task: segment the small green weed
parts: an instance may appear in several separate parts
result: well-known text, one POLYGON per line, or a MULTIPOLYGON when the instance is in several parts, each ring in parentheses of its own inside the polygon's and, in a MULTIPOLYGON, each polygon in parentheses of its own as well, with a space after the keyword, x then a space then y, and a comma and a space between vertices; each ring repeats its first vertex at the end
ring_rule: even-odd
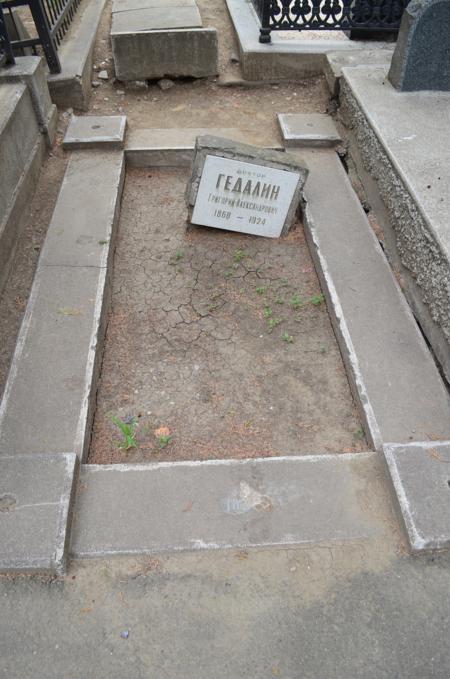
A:
POLYGON ((265 318, 270 318, 272 315, 272 310, 269 306, 265 306, 264 309, 263 313, 265 318))
POLYGON ((315 306, 319 306, 321 304, 325 301, 325 298, 323 294, 322 293, 312 296, 309 301, 315 306))
POLYGON ((137 448, 138 446, 135 436, 136 436, 136 431, 138 424, 137 419, 133 417, 130 417, 123 420, 116 416, 111 416, 112 421, 119 429, 122 434, 123 438, 118 444, 118 447, 124 450, 128 450, 132 448, 137 448))
POLYGON ((157 439, 157 445, 158 449, 162 450, 163 449, 170 443, 172 439, 172 435, 160 435, 157 439))
POLYGON ((320 351, 321 354, 325 354, 327 350, 326 347, 321 347, 319 351, 320 351))
POLYGON ((108 244, 109 241, 107 240, 100 240, 99 243, 100 245, 104 245, 108 244))
POLYGON ((269 331, 270 330, 272 330, 279 325, 282 321, 281 319, 270 318, 268 322, 269 331))
POLYGON ((233 260, 237 263, 241 262, 247 255, 244 250, 240 249, 238 249, 234 252, 233 260))
POLYGON ((184 256, 184 251, 182 250, 177 250, 175 254, 175 259, 178 260, 182 259, 184 256))
POLYGON ((291 299, 291 304, 292 308, 296 310, 300 308, 302 304, 302 301, 299 295, 297 293, 293 295, 291 299))
POLYGON ((360 440, 364 439, 365 435, 363 430, 360 426, 354 433, 354 438, 360 440))
POLYGON ((267 287, 265 286, 260 286, 255 288, 257 289, 256 290, 257 294, 262 295, 266 293, 267 289, 267 287))
POLYGON ((294 340, 293 336, 286 332, 284 332, 281 337, 281 339, 287 343, 292 344, 294 340))
POLYGON ((284 304, 284 300, 280 297, 278 297, 275 299, 275 303, 279 305, 283 305, 284 304))

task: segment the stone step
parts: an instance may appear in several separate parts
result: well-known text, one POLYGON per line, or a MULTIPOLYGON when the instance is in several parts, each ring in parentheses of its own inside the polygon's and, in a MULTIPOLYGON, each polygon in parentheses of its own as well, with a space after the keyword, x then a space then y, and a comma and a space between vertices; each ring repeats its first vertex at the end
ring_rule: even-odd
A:
POLYGON ((408 443, 412 441, 445 440, 450 439, 450 402, 448 392, 409 307, 336 153, 331 150, 301 149, 301 155, 311 171, 304 190, 307 203, 305 214, 307 238, 324 293, 351 384, 365 423, 366 433, 376 449, 381 451, 383 443, 408 443))
POLYGON ((383 489, 383 469, 379 455, 375 453, 362 453, 242 460, 230 460, 101 466, 88 464, 82 467, 74 516, 71 550, 73 557, 103 557, 115 555, 157 553, 168 551, 283 546, 332 541, 345 541, 379 537, 386 529, 386 518, 390 511, 388 498, 383 489))
POLYGON ((122 148, 124 143, 126 124, 126 116, 73 116, 70 120, 63 142, 63 148, 69 150, 76 149, 99 148, 122 148))
MULTIPOLYGON (((176 128, 164 129, 151 128, 147 129, 133 129, 128 132, 125 147, 127 166, 132 167, 148 167, 152 166, 173 167, 190 167, 194 156, 195 143, 198 136, 210 135, 224 138, 239 142, 248 143, 258 146, 267 147, 267 138, 258 137, 255 133, 251 133, 235 128, 176 128)), ((268 146, 275 150, 283 150, 282 144, 276 143, 268 146)))
POLYGON ((74 452, 82 459, 85 454, 90 434, 91 414, 91 397, 94 391, 103 332, 113 243, 123 182, 124 159, 122 152, 74 152, 69 162, 39 262, 35 279, 23 321, 0 409, 0 455, 74 452))

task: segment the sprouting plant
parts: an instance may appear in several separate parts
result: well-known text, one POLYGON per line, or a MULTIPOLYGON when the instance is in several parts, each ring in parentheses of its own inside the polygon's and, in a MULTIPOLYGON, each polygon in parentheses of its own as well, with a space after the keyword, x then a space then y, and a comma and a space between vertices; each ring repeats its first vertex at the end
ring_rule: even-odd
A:
POLYGON ((160 450, 164 448, 169 444, 172 439, 172 435, 168 434, 170 435, 160 435, 157 439, 157 446, 160 450))
POLYGON ((272 310, 269 306, 265 306, 264 309, 263 313, 265 318, 270 318, 272 315, 272 310))
POLYGON ((288 279, 284 278, 283 278, 280 280, 279 287, 285 287, 289 286, 289 282, 288 279))
POLYGON ((291 300, 291 304, 292 308, 296 310, 299 309, 302 303, 302 301, 300 297, 296 292, 292 297, 291 300))
POLYGON ((364 432, 361 426, 354 432, 354 437, 359 440, 365 439, 364 438, 364 432))
POLYGON ((137 442, 135 437, 138 424, 136 417, 129 417, 122 420, 116 416, 111 416, 112 421, 119 429, 122 434, 123 438, 118 444, 118 447, 125 450, 138 447, 137 442))
POLYGON ((283 320, 272 318, 270 318, 268 322, 268 326, 270 330, 272 330, 279 325, 282 321, 283 320))
POLYGON ((319 306, 321 304, 325 301, 325 297, 324 297, 323 293, 319 293, 321 294, 317 294, 312 297, 311 297, 309 301, 315 306, 319 306))
POLYGON ((275 303, 279 305, 283 305, 284 304, 284 300, 280 297, 278 297, 275 299, 275 303))
POLYGON ((257 289, 256 290, 257 294, 262 295, 266 293, 267 289, 267 287, 265 286, 260 286, 255 288, 257 289))
POLYGON ((282 340, 289 344, 293 343, 293 336, 286 332, 284 332, 281 337, 282 340))
POLYGON ((108 244, 108 240, 100 240, 99 243, 100 245, 104 245, 108 244))
POLYGON ((238 263, 240 262, 247 256, 244 250, 240 249, 237 249, 234 253, 234 257, 233 255, 234 262, 238 263))
POLYGON ((176 261, 177 260, 179 260, 183 258, 184 256, 184 251, 182 250, 177 250, 175 254, 176 261))
POLYGON ((326 351, 326 347, 321 347, 319 351, 320 351, 321 354, 325 354, 327 350, 326 351))

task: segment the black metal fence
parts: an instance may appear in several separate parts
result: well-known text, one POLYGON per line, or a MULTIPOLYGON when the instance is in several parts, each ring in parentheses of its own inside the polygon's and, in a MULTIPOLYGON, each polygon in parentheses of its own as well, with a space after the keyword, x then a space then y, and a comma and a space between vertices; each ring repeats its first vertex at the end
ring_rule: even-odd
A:
POLYGON ((270 42, 270 32, 276 30, 340 30, 353 32, 352 37, 363 37, 366 33, 376 34, 397 33, 403 12, 410 0, 251 0, 261 23, 260 42, 270 42))
POLYGON ((13 49, 31 47, 35 52, 37 46, 41 46, 51 73, 60 73, 61 67, 57 50, 74 17, 81 0, 0 0, 3 10, 8 10, 12 13, 13 8, 20 7, 28 7, 36 28, 37 37, 22 39, 9 39, 5 24, 0 24, 0 45, 4 41, 9 41, 13 49))
POLYGON ((4 65, 10 64, 14 64, 14 58, 11 44, 6 27, 6 22, 1 4, 0 5, 0 67, 4 65))

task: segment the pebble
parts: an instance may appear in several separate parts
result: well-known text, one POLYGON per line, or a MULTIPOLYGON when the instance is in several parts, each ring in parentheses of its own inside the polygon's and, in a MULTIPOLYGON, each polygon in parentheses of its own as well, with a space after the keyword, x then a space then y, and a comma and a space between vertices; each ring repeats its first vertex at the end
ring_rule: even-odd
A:
POLYGON ((125 91, 123 90, 116 90, 116 93, 119 95, 124 95, 125 93, 125 91))
POLYGON ((175 86, 175 83, 171 80, 167 78, 163 78, 157 82, 157 84, 161 90, 165 91, 170 89, 175 86))
POLYGON ((96 81, 92 81, 92 86, 93 88, 97 88, 101 85, 100 81, 94 80, 96 81))
POLYGON ((230 55, 230 62, 233 63, 239 63, 240 60, 238 55, 234 52, 233 51, 230 55))
POLYGON ((98 78, 102 80, 107 80, 109 79, 108 72, 105 70, 101 70, 98 74, 98 78))

